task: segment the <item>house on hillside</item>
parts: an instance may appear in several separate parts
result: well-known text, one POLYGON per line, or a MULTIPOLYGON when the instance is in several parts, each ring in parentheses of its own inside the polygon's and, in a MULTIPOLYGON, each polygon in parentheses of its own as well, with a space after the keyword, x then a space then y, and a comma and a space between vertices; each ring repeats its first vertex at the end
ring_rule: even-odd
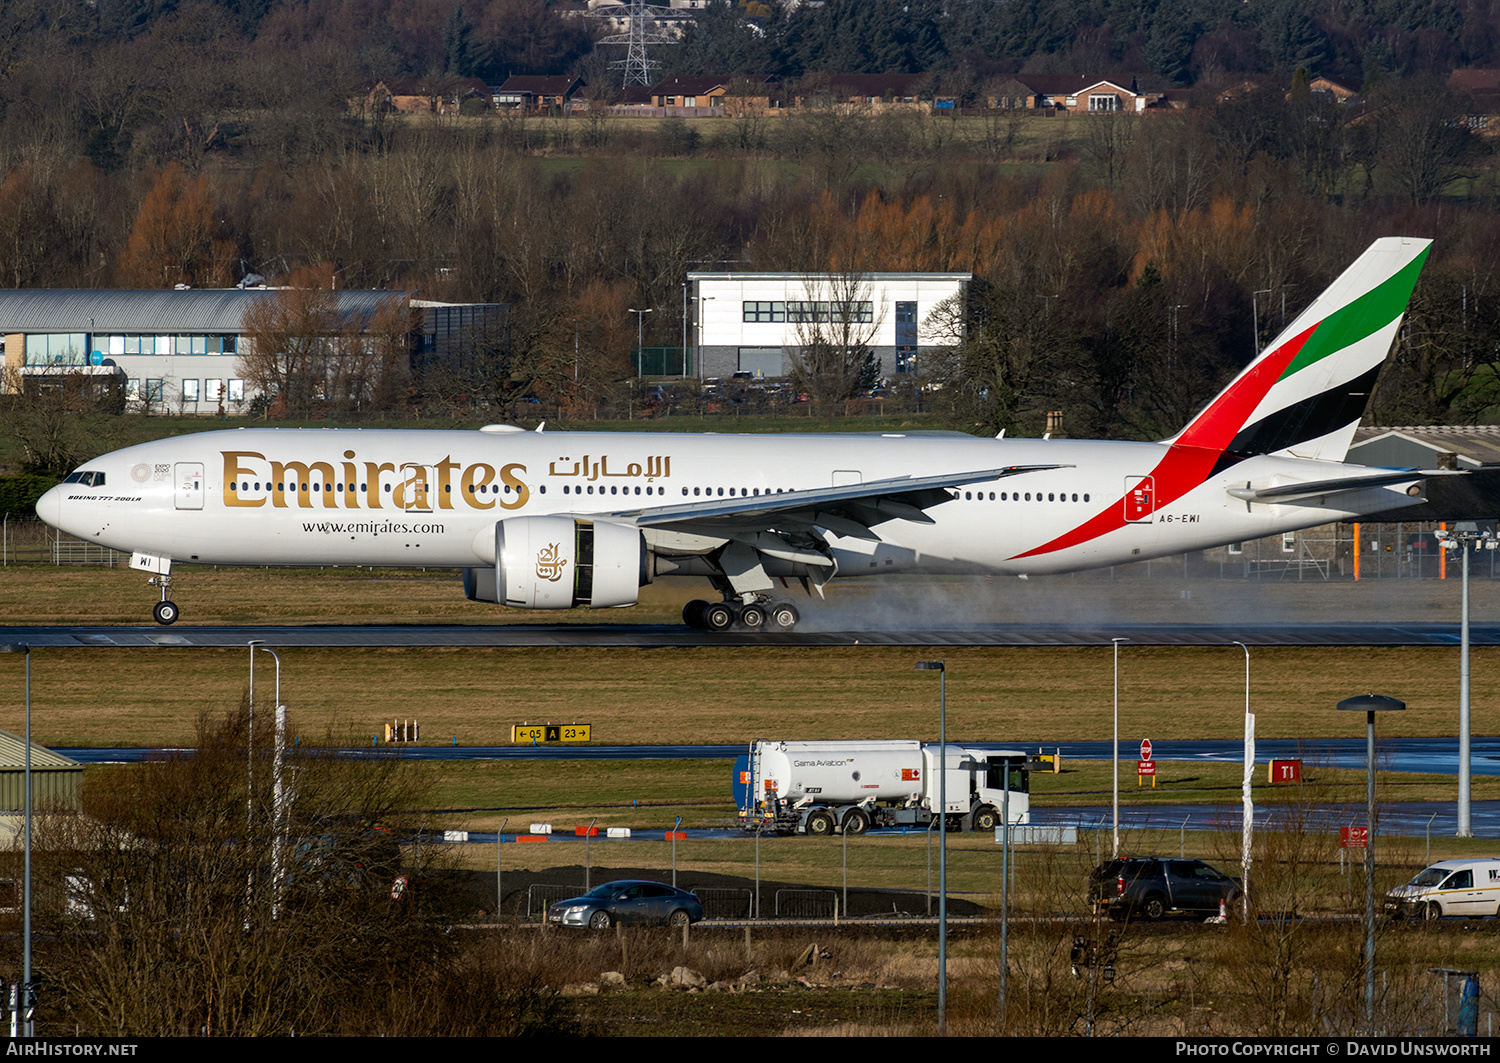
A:
POLYGON ((366 113, 384 110, 393 110, 403 113, 449 115, 457 114, 465 101, 480 100, 487 109, 490 105, 490 89, 480 78, 434 77, 401 79, 390 81, 377 81, 369 85, 362 97, 350 101, 351 109, 366 113))
POLYGON ((1308 85, 1309 92, 1315 94, 1326 94, 1339 104, 1344 104, 1360 95, 1359 90, 1348 85, 1323 76, 1319 76, 1311 79, 1308 85))
POLYGON ((1032 109, 1095 113, 1139 113, 1160 102, 1161 93, 1140 91, 1133 79, 1128 86, 1111 80, 1081 75, 1036 75, 1017 75, 1001 83, 991 95, 992 106, 1004 109, 1032 109))
POLYGON ((511 75, 494 93, 494 103, 497 110, 508 112, 539 113, 554 113, 564 108, 581 86, 581 78, 565 75, 511 75))
POLYGON ((879 109, 892 107, 909 108, 932 103, 933 77, 928 74, 830 74, 816 73, 803 76, 793 98, 793 106, 859 105, 879 109))
POLYGON ((1466 69, 1453 71, 1448 80, 1448 88, 1468 101, 1465 118, 1470 129, 1483 135, 1500 135, 1500 69, 1466 69))
POLYGON ((713 111, 696 113, 732 114, 767 110, 770 106, 773 80, 764 75, 727 76, 717 75, 695 75, 664 78, 649 89, 650 105, 661 108, 719 108, 713 111))

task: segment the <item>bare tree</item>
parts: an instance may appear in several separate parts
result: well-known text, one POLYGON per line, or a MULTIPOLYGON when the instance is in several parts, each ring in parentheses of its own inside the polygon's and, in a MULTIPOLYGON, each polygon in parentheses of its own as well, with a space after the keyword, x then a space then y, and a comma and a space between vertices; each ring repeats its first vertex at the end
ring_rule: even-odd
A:
POLYGON ((990 436, 1002 430, 1013 431, 1038 406, 1038 383, 1051 379, 1065 340, 1062 311, 1052 305, 1060 298, 1017 287, 997 287, 978 280, 964 296, 953 296, 937 304, 921 324, 921 338, 936 349, 926 356, 930 373, 944 384, 944 393, 974 430, 990 436))
POLYGON ((869 284, 860 272, 814 274, 805 280, 805 300, 786 302, 786 314, 798 346, 792 350, 792 378, 794 386, 810 395, 816 414, 832 417, 843 402, 862 386, 874 386, 880 371, 871 344, 883 321, 884 308, 876 309, 869 284))
POLYGON ((0 389, 0 434, 19 444, 22 455, 21 471, 60 477, 101 452, 111 449, 109 441, 117 435, 114 417, 122 411, 125 399, 123 381, 114 377, 101 377, 85 374, 77 367, 60 366, 46 371, 23 374, 15 368, 6 369, 0 389))
POLYGON ((412 330, 410 306, 393 294, 369 317, 343 313, 336 293, 325 288, 287 288, 253 305, 244 315, 243 328, 249 349, 238 360, 240 374, 284 413, 304 415, 316 411, 354 412, 393 408, 404 396, 409 367, 408 338, 412 330))
POLYGON ((1426 202, 1441 194, 1450 182, 1464 174, 1479 148, 1465 120, 1468 109, 1463 101, 1437 82, 1415 79, 1404 82, 1390 82, 1376 98, 1373 117, 1377 129, 1378 152, 1389 181, 1413 204, 1426 202))
POLYGON ((1083 133, 1079 143, 1083 156, 1091 165, 1102 182, 1110 188, 1115 187, 1124 171, 1136 133, 1137 119, 1131 115, 1115 111, 1099 111, 1084 117, 1083 133))
POLYGON ((394 758, 341 756, 313 741, 274 750, 271 729, 257 720, 253 742, 245 705, 221 718, 202 717, 193 751, 131 768, 84 790, 83 815, 50 815, 37 843, 38 927, 47 942, 38 961, 49 986, 39 1018, 43 1029, 85 1029, 95 1035, 244 1036, 293 1032, 350 1032, 365 1023, 356 1013, 370 1011, 395 1027, 392 1006, 403 985, 415 996, 426 981, 442 978, 456 951, 441 931, 430 875, 436 847, 409 844, 419 824, 404 819, 420 795, 408 765, 394 758), (281 789, 273 768, 282 759, 281 789))

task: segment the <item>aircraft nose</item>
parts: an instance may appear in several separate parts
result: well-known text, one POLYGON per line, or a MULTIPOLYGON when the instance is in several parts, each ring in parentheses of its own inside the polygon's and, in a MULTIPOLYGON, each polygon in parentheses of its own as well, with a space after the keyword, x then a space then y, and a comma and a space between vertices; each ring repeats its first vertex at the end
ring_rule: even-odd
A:
POLYGON ((62 512, 65 489, 61 484, 48 490, 36 503, 36 512, 41 519, 52 527, 62 530, 62 512))

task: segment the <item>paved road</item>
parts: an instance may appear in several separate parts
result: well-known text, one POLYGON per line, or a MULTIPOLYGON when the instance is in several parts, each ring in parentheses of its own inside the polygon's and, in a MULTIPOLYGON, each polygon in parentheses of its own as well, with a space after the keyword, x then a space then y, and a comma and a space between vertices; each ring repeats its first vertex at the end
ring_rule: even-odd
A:
MULTIPOLYGON (((238 647, 255 638, 272 647, 625 647, 648 648, 761 645, 789 646, 870 645, 907 646, 1053 646, 1108 645, 1112 637, 1124 637, 1139 645, 1224 645, 1237 641, 1256 646, 1394 646, 1457 645, 1461 637, 1457 624, 1425 621, 1401 623, 1230 623, 1209 625, 1121 624, 1110 625, 970 624, 950 628, 929 625, 914 631, 817 630, 808 626, 791 633, 752 635, 736 633, 714 634, 675 625, 591 624, 424 625, 316 625, 285 627, 268 625, 96 626, 0 626, 0 643, 23 643, 42 648, 195 647, 238 647)), ((1471 638, 1475 646, 1500 646, 1500 623, 1471 623, 1471 638)))
MULTIPOLYGON (((1121 831, 1148 829, 1159 831, 1216 831, 1239 832, 1243 821, 1239 804, 1130 806, 1127 794, 1120 808, 1121 831)), ((1412 837, 1452 838, 1457 830, 1456 808, 1453 802, 1401 802, 1380 804, 1379 813, 1382 833, 1412 837)), ((1111 824, 1110 806, 1074 806, 1053 808, 1033 807, 1032 825, 1076 826, 1082 836, 1091 831, 1103 831, 1106 848, 1111 824)), ((517 828, 524 832, 531 822, 552 822, 558 840, 574 839, 574 827, 587 822, 586 817, 556 814, 551 810, 538 810, 534 815, 512 815, 503 842, 515 841, 517 828)), ((1319 808, 1316 822, 1298 819, 1301 828, 1331 833, 1343 826, 1365 824, 1365 806, 1361 803, 1319 808)), ((1471 801, 1471 825, 1476 838, 1500 839, 1500 801, 1471 801)), ((733 840, 747 837, 738 828, 693 828, 683 830, 688 840, 733 840)), ((1258 804, 1253 820, 1257 830, 1277 829, 1285 819, 1285 809, 1258 804)), ((660 827, 633 831, 630 840, 661 841, 664 828, 660 827)), ((876 839, 926 832, 915 827, 911 831, 871 830, 863 838, 876 839)), ((495 832, 470 832, 467 841, 473 844, 496 843, 495 832)), ((775 841, 775 835, 765 835, 765 841, 775 841)), ((1192 844, 1184 842, 1187 851, 1192 851, 1192 844)), ((612 844, 620 839, 603 839, 612 844)))

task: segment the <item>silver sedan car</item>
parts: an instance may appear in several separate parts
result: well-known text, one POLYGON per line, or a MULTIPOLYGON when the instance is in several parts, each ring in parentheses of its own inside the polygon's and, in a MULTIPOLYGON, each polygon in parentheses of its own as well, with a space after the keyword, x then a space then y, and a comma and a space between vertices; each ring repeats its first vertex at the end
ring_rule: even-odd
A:
POLYGON ((657 882, 633 880, 622 880, 601 884, 583 895, 554 903, 548 908, 547 921, 551 925, 605 929, 617 924, 684 926, 703 919, 703 906, 694 894, 657 882))

